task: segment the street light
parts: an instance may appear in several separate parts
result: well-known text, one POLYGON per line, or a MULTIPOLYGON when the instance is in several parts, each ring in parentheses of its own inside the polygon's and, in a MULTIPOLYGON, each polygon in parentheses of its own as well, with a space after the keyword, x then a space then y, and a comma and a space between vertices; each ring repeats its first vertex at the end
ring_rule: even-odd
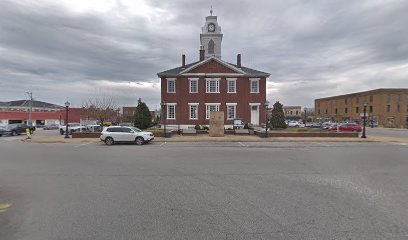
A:
POLYGON ((363 107, 364 105, 363 112, 363 132, 361 138, 367 138, 366 133, 366 113, 367 103, 365 100, 363 107))
POLYGON ((307 109, 306 106, 304 109, 305 121, 304 123, 305 125, 306 128, 307 120, 307 109))
POLYGON ((265 109, 266 120, 265 131, 265 138, 269 137, 268 136, 268 109, 269 101, 267 101, 264 103, 265 109))
POLYGON ((30 99, 29 106, 29 120, 28 124, 30 127, 33 126, 32 121, 32 100, 33 102, 32 92, 26 92, 28 95, 30 99))
POLYGON ((68 131, 68 111, 70 104, 68 101, 66 103, 65 101, 66 114, 65 125, 66 123, 65 137, 63 138, 69 138, 68 131))
POLYGON ((161 103, 162 109, 162 116, 164 128, 164 138, 168 137, 167 136, 166 129, 166 108, 167 104, 165 101, 161 103))

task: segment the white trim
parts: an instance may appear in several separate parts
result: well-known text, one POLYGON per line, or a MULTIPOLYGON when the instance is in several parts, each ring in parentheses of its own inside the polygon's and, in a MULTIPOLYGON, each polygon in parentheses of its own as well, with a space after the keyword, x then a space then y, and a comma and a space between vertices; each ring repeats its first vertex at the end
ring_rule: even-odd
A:
POLYGON ((189 82, 189 93, 198 93, 199 91, 199 85, 198 87, 199 83, 199 78, 188 78, 189 82), (197 90, 196 92, 192 92, 191 89, 191 83, 192 81, 196 81, 197 85, 196 83, 196 90, 197 90))
POLYGON ((260 93, 260 79, 258 78, 250 78, 250 93, 260 93), (253 92, 252 89, 252 84, 253 82, 257 82, 257 90, 258 90, 257 92, 253 92))
POLYGON ((198 109, 199 104, 197 103, 188 103, 188 110, 189 120, 198 120, 198 116, 199 108, 198 109), (191 118, 191 107, 194 106, 196 107, 196 114, 195 112, 196 117, 195 118, 191 118))
POLYGON ((176 78, 166 78, 166 85, 167 87, 166 86, 167 93, 176 93, 176 78), (174 92, 169 92, 169 83, 170 81, 174 81, 174 92))
POLYGON ((222 79, 218 78, 207 78, 205 79, 206 81, 206 93, 220 93, 220 80, 222 79), (210 81, 217 81, 217 90, 219 90, 215 92, 211 92, 209 91, 210 87, 208 85, 210 81))
POLYGON ((236 111, 237 105, 236 103, 230 104, 227 103, 226 114, 227 120, 232 120, 236 118, 236 111), (233 107, 234 109, 234 116, 231 118, 229 118, 228 113, 229 115, 228 109, 229 107, 233 107))
POLYGON ((235 105, 236 107, 237 103, 226 103, 227 106, 230 106, 235 105))
POLYGON ((250 107, 251 106, 261 105, 261 103, 249 103, 250 107))
POLYGON ((177 103, 167 103, 166 106, 166 119, 173 120, 177 119, 176 118, 176 107, 177 103), (174 118, 170 118, 169 115, 169 106, 175 107, 174 108, 174 118))
POLYGON ((201 77, 214 77, 225 76, 236 77, 240 77, 244 75, 245 74, 229 73, 186 73, 184 74, 180 74, 183 76, 201 77))
POLYGON ((237 78, 226 78, 227 82, 227 93, 237 93, 237 86, 236 81, 237 83, 237 78), (234 90, 235 90, 234 92, 230 92, 229 89, 229 82, 234 82, 234 90))
POLYGON ((202 65, 203 65, 212 60, 214 60, 219 63, 230 69, 231 69, 239 73, 244 74, 246 73, 240 69, 233 66, 213 56, 203 61, 201 61, 194 65, 186 69, 179 73, 182 74, 186 73, 188 72, 202 65))
POLYGON ((216 106, 218 112, 219 110, 220 112, 220 105, 222 104, 218 103, 211 103, 213 104, 209 103, 204 104, 206 105, 206 114, 205 112, 206 116, 206 120, 210 119, 210 112, 212 112, 208 110, 209 108, 209 106, 216 106))

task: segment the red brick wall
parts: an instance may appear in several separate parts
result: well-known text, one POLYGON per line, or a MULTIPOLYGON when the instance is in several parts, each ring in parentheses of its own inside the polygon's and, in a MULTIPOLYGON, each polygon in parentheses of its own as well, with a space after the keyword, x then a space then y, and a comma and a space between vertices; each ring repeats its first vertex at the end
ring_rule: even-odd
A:
MULTIPOLYGON (((193 125, 197 124, 204 125, 209 124, 209 120, 205 120, 206 110, 205 103, 221 103, 220 110, 225 112, 225 125, 232 125, 232 120, 226 120, 227 116, 226 111, 227 108, 226 103, 237 103, 236 112, 236 117, 240 118, 249 123, 251 120, 250 103, 261 103, 259 107, 260 111, 259 122, 264 124, 265 120, 265 108, 263 104, 266 100, 266 78, 260 78, 259 85, 260 93, 250 93, 250 82, 249 78, 237 78, 236 83, 236 87, 237 93, 227 93, 227 81, 225 77, 221 77, 220 84, 220 93, 206 93, 206 82, 205 78, 199 78, 198 85, 199 93, 189 93, 189 81, 186 77, 176 78, 176 93, 167 93, 167 80, 164 78, 161 79, 161 98, 168 103, 177 103, 176 108, 176 120, 166 120, 167 124, 172 124, 193 125), (199 103, 198 120, 189 120, 189 108, 188 103, 199 103)), ((203 69, 200 71, 210 71, 210 69, 203 69)))
POLYGON ((213 60, 209 62, 194 69, 188 72, 193 73, 204 73, 202 72, 211 73, 236 73, 235 71, 213 60))

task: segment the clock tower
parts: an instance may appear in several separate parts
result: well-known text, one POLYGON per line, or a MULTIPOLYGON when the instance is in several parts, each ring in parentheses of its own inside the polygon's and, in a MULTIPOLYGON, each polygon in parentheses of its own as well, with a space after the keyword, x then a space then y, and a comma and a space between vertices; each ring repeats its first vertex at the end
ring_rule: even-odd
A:
POLYGON ((208 58, 214 56, 220 59, 221 59, 221 46, 223 34, 221 32, 221 27, 218 25, 217 20, 217 16, 212 16, 212 12, 212 10, 210 11, 211 15, 211 16, 207 16, 205 24, 202 28, 202 32, 200 35, 200 43, 202 47, 203 45, 205 52, 205 58, 208 58))

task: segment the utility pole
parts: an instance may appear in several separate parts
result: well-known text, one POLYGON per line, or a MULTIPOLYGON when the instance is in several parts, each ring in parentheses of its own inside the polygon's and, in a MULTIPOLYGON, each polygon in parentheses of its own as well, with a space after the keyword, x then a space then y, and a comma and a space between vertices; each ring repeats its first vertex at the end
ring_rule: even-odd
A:
POLYGON ((29 103, 29 120, 28 124, 30 127, 33 126, 32 123, 32 103, 33 99, 32 96, 32 92, 25 92, 28 94, 30 102, 29 103))

